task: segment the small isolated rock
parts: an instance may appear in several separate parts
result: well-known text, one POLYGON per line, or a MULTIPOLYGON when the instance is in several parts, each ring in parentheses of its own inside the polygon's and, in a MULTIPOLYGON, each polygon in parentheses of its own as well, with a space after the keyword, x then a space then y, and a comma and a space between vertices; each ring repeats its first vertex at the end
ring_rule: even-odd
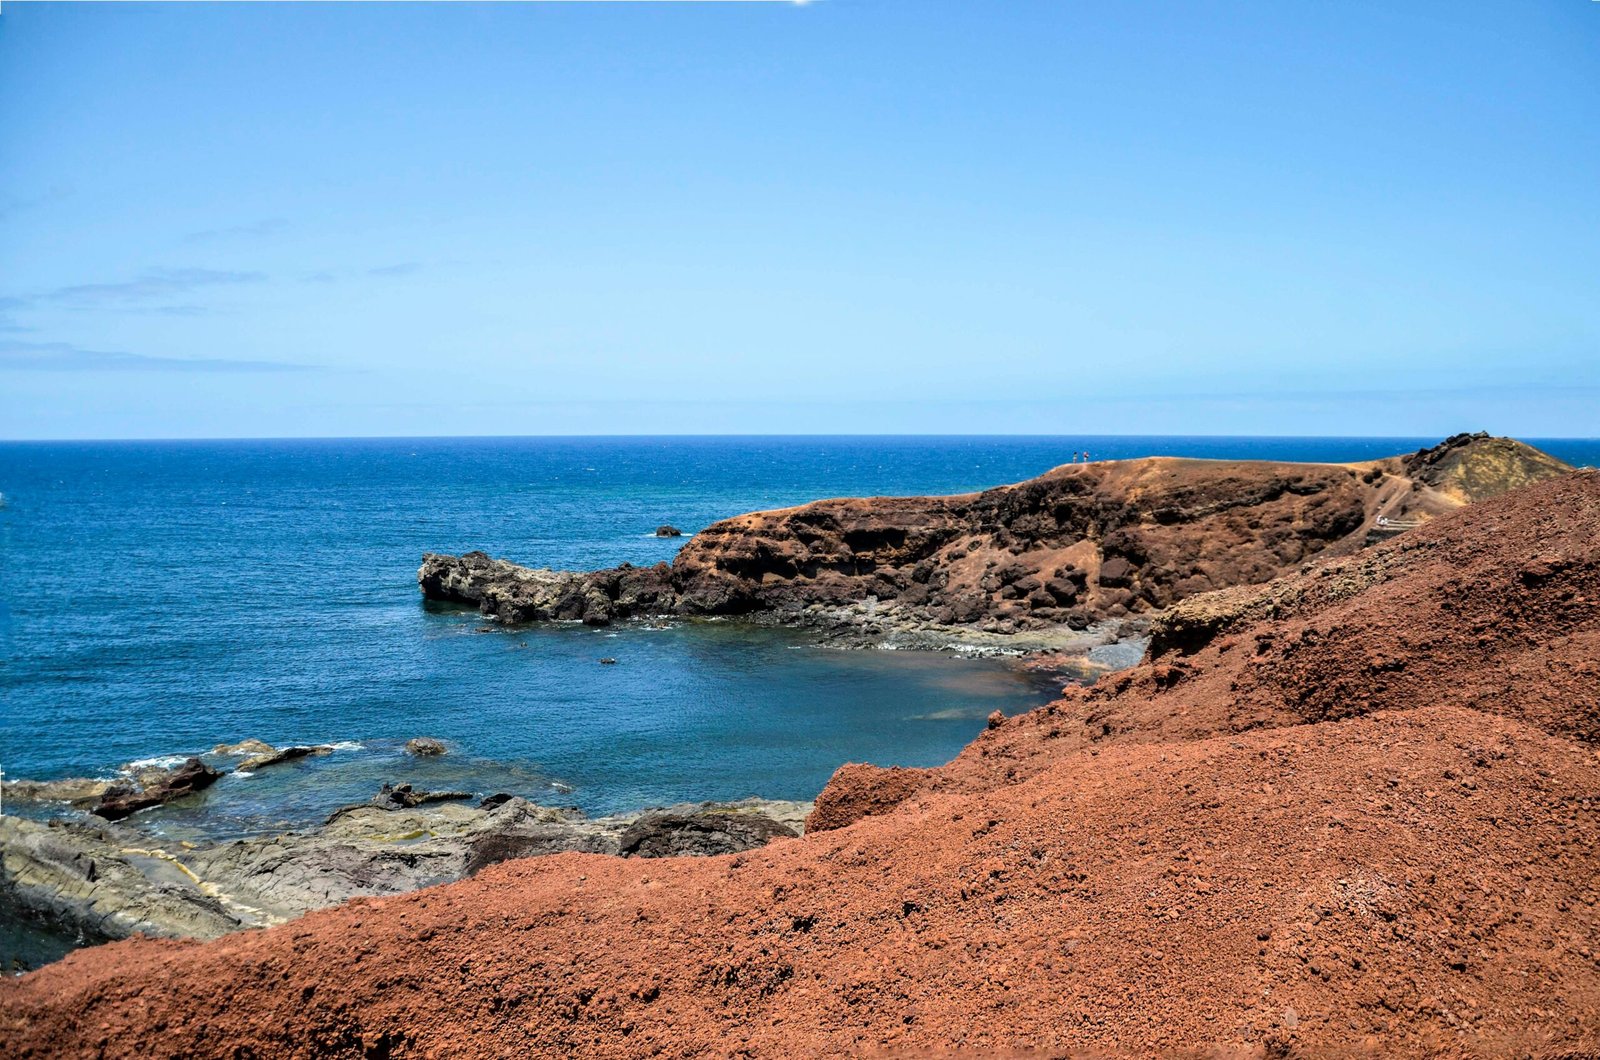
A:
POLYGON ((995 710, 990 713, 987 718, 987 728, 992 730, 1001 726, 1006 720, 1005 716, 1000 710, 995 710))
POLYGON ((275 753, 276 749, 273 745, 261 740, 253 738, 247 738, 237 743, 231 744, 218 744, 213 749, 213 754, 236 756, 249 756, 263 755, 275 753))
POLYGON ((615 665, 618 661, 612 657, 603 657, 598 660, 598 662, 603 665, 615 665))
POLYGON ((421 757, 433 757, 445 754, 447 749, 443 743, 435 738, 419 737, 407 741, 404 748, 407 753, 421 757))
POLYGON ((660 537, 678 537, 682 536, 682 531, 675 527, 667 524, 663 524, 656 529, 655 536, 660 537))
POLYGON ((334 750, 331 745, 315 745, 313 746, 293 746, 280 749, 270 749, 264 753, 251 755, 240 762, 237 769, 242 772, 251 772, 266 767, 311 756, 328 754, 334 750))

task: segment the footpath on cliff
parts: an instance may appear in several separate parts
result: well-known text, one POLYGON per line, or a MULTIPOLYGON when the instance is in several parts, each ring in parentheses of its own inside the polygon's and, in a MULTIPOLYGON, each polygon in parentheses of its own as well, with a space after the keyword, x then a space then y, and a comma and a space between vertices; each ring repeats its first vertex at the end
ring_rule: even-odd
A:
POLYGON ((926 771, 844 766, 820 798, 804 835, 731 856, 648 862, 574 853, 494 864, 469 880, 383 900, 363 900, 209 943, 132 940, 85 951, 0 987, 0 1054, 8 1056, 366 1056, 1308 1055, 1589 1056, 1600 1050, 1600 475, 1576 471, 1458 509, 1362 551, 1322 556, 1264 584, 1187 597, 1156 621, 1146 662, 1016 719, 1000 719, 948 766, 926 771))

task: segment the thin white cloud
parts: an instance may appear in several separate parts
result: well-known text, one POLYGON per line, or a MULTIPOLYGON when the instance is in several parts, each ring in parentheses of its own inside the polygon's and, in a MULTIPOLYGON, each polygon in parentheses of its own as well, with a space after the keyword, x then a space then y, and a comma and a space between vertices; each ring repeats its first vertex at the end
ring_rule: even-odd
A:
POLYGON ((264 219, 246 224, 203 230, 189 233, 182 237, 181 243, 189 245, 236 239, 261 238, 284 232, 292 226, 285 218, 277 217, 264 219))
POLYGON ((128 281, 71 285, 58 288, 39 295, 34 300, 86 308, 187 294, 201 288, 256 283, 267 279, 263 273, 188 267, 184 268, 150 270, 128 281))
POLYGON ((280 372, 315 370, 313 366, 266 360, 233 360, 222 358, 185 358, 156 356, 126 352, 93 350, 62 342, 35 343, 31 342, 0 341, 0 370, 68 372, 91 371, 138 371, 236 373, 280 372))

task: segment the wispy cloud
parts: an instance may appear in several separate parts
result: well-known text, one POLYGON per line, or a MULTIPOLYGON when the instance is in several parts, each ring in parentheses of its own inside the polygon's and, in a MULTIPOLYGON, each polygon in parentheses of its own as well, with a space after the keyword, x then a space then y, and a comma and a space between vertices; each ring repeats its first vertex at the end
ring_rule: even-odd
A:
POLYGON ((291 226, 286 219, 279 217, 264 219, 246 224, 203 230, 189 233, 182 237, 181 243, 189 245, 237 239, 259 238, 274 235, 288 230, 291 226))
POLYGON ((30 342, 0 341, 0 371, 9 370, 72 372, 85 371, 143 371, 233 373, 285 372, 316 370, 314 366, 274 361, 215 358, 185 358, 156 356, 126 352, 93 350, 63 342, 34 343, 30 342))
POLYGON ((61 304, 73 307, 90 308, 185 295, 203 288, 255 283, 266 280, 264 273, 196 268, 152 269, 128 281, 81 284, 61 287, 38 295, 33 301, 61 304))
POLYGON ((365 276, 379 278, 394 278, 412 275, 422 271, 425 267, 421 262, 407 261, 391 264, 365 268, 324 269, 313 272, 302 274, 300 278, 302 282, 324 284, 365 276))
POLYGON ((0 197, 0 221, 72 196, 74 189, 70 184, 58 184, 39 194, 31 196, 8 196, 0 197))

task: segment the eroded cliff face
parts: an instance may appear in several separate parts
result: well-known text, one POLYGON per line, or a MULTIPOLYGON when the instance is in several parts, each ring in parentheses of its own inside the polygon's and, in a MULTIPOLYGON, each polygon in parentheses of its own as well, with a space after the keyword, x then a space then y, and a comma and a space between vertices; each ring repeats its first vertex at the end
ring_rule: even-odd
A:
POLYGON ((583 573, 529 570, 473 552, 463 557, 429 555, 418 577, 429 597, 476 604, 486 614, 508 623, 557 617, 596 623, 645 612, 717 615, 817 612, 870 600, 904 621, 1005 633, 1064 625, 1081 629, 1096 621, 1158 611, 1197 593, 1266 581, 1321 555, 1340 555, 1478 499, 1563 472, 1565 465, 1517 441, 1463 434, 1419 453, 1356 466, 1157 458, 1058 467, 1039 478, 974 494, 943 497, 837 499, 727 519, 695 535, 670 565, 583 573))
POLYGON ((1035 480, 967 496, 824 501, 785 511, 757 513, 718 523, 695 537, 672 564, 679 610, 710 613, 797 609, 812 604, 837 605, 871 596, 937 623, 1001 629, 1057 624, 1076 625, 1161 608, 1195 592, 1269 578, 1351 537, 1366 520, 1371 487, 1349 468, 1328 466, 1147 459, 1061 467, 1035 480))

